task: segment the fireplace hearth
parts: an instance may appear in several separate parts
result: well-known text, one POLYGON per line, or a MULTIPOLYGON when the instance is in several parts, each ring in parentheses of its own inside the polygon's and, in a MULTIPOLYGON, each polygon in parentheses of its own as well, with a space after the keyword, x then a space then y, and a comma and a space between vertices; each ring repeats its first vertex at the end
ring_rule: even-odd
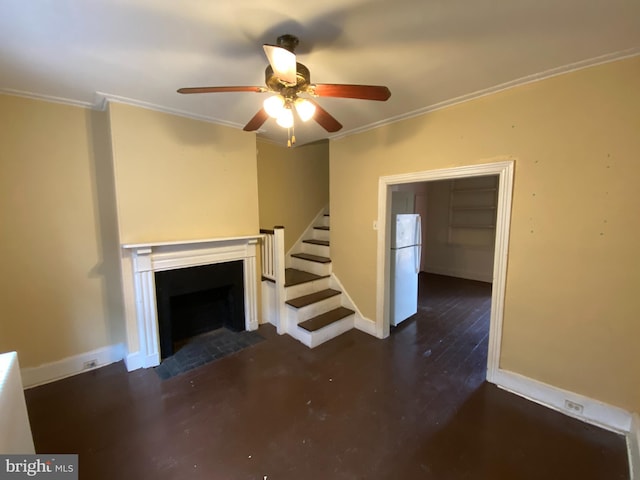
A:
POLYGON ((176 351, 176 344, 191 337, 223 327, 236 331, 245 330, 243 275, 243 261, 234 261, 207 265, 156 272, 155 277, 158 320, 158 328, 161 359, 170 356, 176 351))

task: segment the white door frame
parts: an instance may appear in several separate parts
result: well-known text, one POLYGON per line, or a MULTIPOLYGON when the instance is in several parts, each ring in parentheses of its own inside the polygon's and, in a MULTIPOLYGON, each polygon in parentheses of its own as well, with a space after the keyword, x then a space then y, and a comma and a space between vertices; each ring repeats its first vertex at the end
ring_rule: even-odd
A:
POLYGON ((513 183, 514 165, 513 159, 499 162, 418 172, 379 177, 378 206, 377 278, 376 325, 376 337, 386 338, 390 331, 389 311, 390 285, 389 277, 390 267, 389 251, 387 247, 390 243, 390 226, 391 186, 400 184, 491 175, 499 175, 494 263, 487 368, 487 380, 494 383, 499 366, 507 267, 509 232, 513 183))

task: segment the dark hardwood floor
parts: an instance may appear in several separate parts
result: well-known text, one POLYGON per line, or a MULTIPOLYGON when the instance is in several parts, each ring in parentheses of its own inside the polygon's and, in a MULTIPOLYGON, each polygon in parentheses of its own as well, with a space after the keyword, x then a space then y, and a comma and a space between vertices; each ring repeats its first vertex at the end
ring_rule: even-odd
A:
POLYGON ((127 373, 122 362, 27 391, 27 403, 38 453, 79 453, 81 479, 227 479, 232 480, 435 479, 558 479, 629 479, 624 437, 590 426, 501 390, 485 382, 490 296, 489 284, 421 274, 419 313, 393 330, 391 336, 383 341, 353 330, 311 351, 288 336, 278 336, 270 325, 259 328, 266 340, 235 354, 166 381, 161 381, 152 369, 127 373))

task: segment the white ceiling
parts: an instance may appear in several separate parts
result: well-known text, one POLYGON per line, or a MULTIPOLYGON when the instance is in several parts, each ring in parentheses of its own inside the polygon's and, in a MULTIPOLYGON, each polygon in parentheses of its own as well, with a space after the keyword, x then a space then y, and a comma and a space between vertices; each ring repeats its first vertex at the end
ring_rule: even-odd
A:
MULTIPOLYGON (((317 101, 344 125, 341 136, 509 85, 588 65, 640 53, 640 0, 326 0, 322 2, 234 0, 0 0, 0 91, 68 101, 81 105, 100 106, 105 97, 241 128, 260 109, 264 94, 242 93, 179 95, 175 89, 188 86, 263 85, 266 61, 261 44, 275 42, 277 36, 288 33, 299 36, 298 61, 310 68, 312 82, 388 85, 393 95, 387 102, 324 98, 317 101)), ((299 145, 331 136, 313 122, 295 127, 299 145)), ((286 141, 286 132, 269 119, 258 135, 280 142, 286 141)))

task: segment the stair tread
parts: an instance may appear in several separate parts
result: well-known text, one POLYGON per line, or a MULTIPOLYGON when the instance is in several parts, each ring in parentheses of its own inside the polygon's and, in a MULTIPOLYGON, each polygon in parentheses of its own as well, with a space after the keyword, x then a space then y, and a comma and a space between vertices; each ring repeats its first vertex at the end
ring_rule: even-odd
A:
POLYGON ((320 230, 324 230, 329 231, 330 229, 330 227, 328 226, 315 226, 312 228, 320 230))
POLYGON ((317 245, 325 246, 329 246, 330 244, 331 243, 327 240, 310 239, 306 239, 302 241, 304 242, 302 243, 307 243, 317 245))
POLYGON ((310 305, 334 296, 341 294, 341 292, 333 289, 327 289, 292 299, 286 301, 286 303, 296 308, 301 308, 305 306, 310 305))
POLYGON ((313 332, 319 330, 324 327, 340 320, 350 315, 355 313, 354 311, 345 307, 339 307, 305 321, 299 324, 300 327, 308 331, 313 332))
POLYGON ((323 276, 300 270, 292 268, 286 268, 285 271, 285 287, 288 287, 309 282, 320 279, 328 277, 329 276, 323 276))
POLYGON ((305 253, 297 253, 290 255, 293 257, 319 263, 330 263, 331 259, 327 257, 321 256, 305 253))

